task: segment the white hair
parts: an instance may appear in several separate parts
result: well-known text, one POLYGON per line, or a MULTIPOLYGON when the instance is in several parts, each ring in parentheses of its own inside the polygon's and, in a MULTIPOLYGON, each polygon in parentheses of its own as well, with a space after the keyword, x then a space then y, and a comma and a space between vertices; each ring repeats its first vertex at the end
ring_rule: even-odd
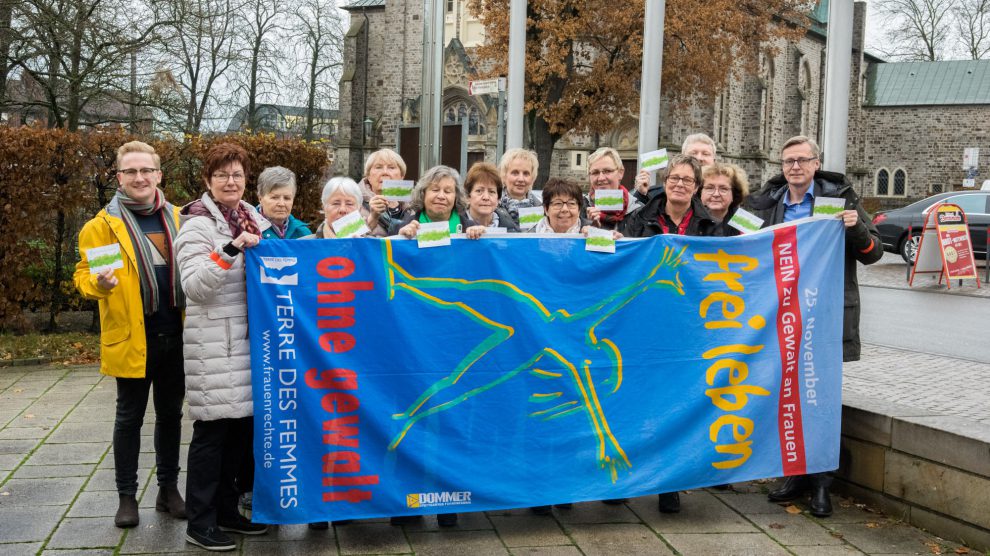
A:
POLYGON ((330 197, 339 191, 354 198, 359 207, 363 202, 363 197, 361 189, 355 181, 349 177, 339 176, 330 179, 324 186, 321 197, 321 206, 325 206, 330 197))

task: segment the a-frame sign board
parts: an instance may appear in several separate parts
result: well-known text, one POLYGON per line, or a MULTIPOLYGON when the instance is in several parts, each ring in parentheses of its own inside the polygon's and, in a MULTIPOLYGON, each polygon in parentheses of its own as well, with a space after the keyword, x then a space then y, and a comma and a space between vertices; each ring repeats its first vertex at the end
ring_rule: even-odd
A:
POLYGON ((976 281, 976 287, 980 287, 966 216, 964 212, 958 205, 949 203, 939 203, 932 206, 926 215, 925 222, 908 285, 913 285, 913 280, 916 274, 939 272, 939 284, 945 277, 947 287, 951 289, 951 280, 972 279, 976 281))

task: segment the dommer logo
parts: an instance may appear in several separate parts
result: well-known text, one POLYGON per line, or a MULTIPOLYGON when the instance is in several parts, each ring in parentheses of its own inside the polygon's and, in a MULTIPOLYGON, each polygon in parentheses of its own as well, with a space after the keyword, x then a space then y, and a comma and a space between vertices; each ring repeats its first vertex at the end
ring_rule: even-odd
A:
POLYGON ((471 503, 471 491, 463 491, 461 492, 435 492, 408 494, 406 495, 407 507, 412 508, 439 507, 442 506, 467 505, 471 503))
POLYGON ((292 257, 260 257, 262 265, 259 267, 260 271, 260 283, 265 284, 288 285, 298 285, 298 273, 294 272, 290 274, 282 271, 287 268, 295 267, 298 258, 292 257))

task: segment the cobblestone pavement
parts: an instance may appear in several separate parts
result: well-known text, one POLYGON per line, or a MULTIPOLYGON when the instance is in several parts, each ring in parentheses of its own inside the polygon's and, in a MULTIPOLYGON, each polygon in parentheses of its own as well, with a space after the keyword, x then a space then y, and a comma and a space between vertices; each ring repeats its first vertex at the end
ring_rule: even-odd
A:
MULTIPOLYGON (((264 536, 239 539, 237 553, 273 555, 316 554, 461 554, 592 555, 596 554, 771 555, 826 556, 860 554, 950 554, 963 548, 839 498, 835 515, 822 521, 809 516, 803 504, 787 507, 766 502, 767 482, 736 484, 731 491, 701 490, 682 493, 683 509, 679 515, 659 514, 655 497, 636 498, 623 505, 609 506, 595 502, 575 505, 572 509, 556 509, 553 516, 537 516, 526 510, 464 513, 457 528, 439 531, 432 517, 415 526, 394 527, 381 520, 366 520, 324 531, 311 531, 305 526, 281 526, 264 536)), ((95 368, 12 367, 0 370, 0 554, 7 556, 26 554, 83 555, 198 552, 184 541, 185 524, 155 511, 151 412, 143 432, 140 465, 141 525, 127 531, 115 528, 112 519, 117 505, 110 446, 116 389, 113 380, 100 376, 95 368)), ((870 348, 866 359, 898 356, 870 348)), ((188 443, 192 426, 184 422, 184 443, 188 443)), ((185 462, 187 445, 183 445, 182 458, 185 462)))
POLYGON ((990 364, 923 353, 864 343, 861 361, 843 364, 843 392, 851 392, 913 408, 926 410, 937 415, 951 415, 990 425, 990 364))

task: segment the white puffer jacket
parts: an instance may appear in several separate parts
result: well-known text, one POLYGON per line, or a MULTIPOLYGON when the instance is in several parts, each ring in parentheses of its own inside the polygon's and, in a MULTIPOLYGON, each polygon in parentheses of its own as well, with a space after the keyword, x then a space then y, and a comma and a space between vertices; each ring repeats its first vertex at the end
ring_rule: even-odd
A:
MULTIPOLYGON (((232 258, 222 251, 223 246, 233 239, 228 225, 213 200, 205 193, 201 199, 214 217, 187 215, 188 206, 181 211, 181 226, 175 242, 176 254, 183 289, 187 299, 183 337, 187 397, 192 419, 208 421, 227 418, 239 418, 253 415, 251 384, 251 369, 248 330, 246 290, 243 253, 232 258)), ((262 232, 271 225, 250 205, 241 200, 241 205, 248 208, 262 232)))

